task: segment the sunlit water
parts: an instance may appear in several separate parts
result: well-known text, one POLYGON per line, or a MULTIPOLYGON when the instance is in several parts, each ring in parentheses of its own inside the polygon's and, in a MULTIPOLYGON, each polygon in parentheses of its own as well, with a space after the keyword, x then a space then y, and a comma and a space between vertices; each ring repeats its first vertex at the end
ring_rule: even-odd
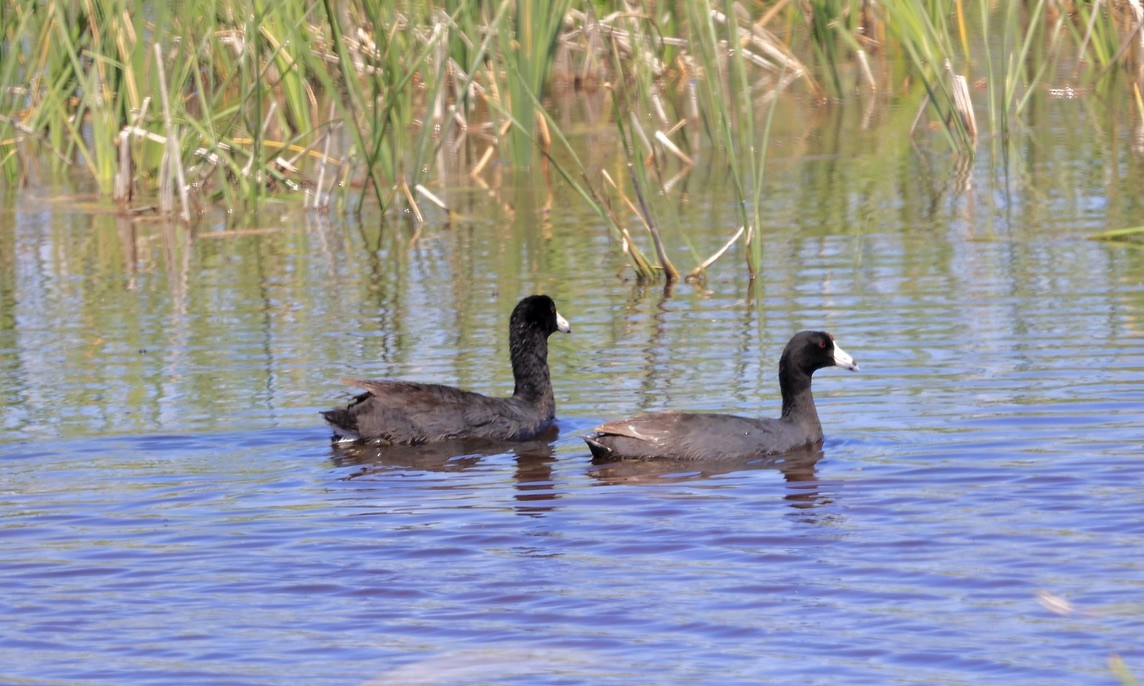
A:
MULTIPOLYGON (((76 199, 12 198, 0 232, 4 269, 0 302, 0 683, 444 684, 757 683, 883 684, 1117 683, 1110 657, 1144 676, 1144 255, 1138 247, 1087 241, 1084 234, 1144 216, 1138 156, 1107 163, 1118 176, 1085 188, 1067 158, 1026 168, 1032 190, 995 209, 955 178, 951 161, 921 163, 906 146, 888 188, 864 189, 852 168, 862 151, 773 162, 774 221, 760 290, 749 289, 738 254, 723 258, 701 288, 682 284, 670 295, 634 284, 605 228, 564 189, 549 207, 518 206, 514 216, 481 190, 455 189, 470 219, 450 226, 359 228, 289 214, 246 236, 201 236, 188 245, 158 229, 70 210, 76 199), (520 295, 552 293, 574 332, 551 340, 560 432, 551 441, 512 447, 334 451, 315 412, 349 398, 336 379, 350 374, 446 382, 496 394, 511 391, 505 336, 507 313, 520 295), (603 419, 665 407, 775 415, 777 356, 791 332, 809 327, 830 329, 863 371, 822 370, 814 384, 827 439, 820 453, 731 465, 594 465, 579 436, 603 419)), ((685 242, 709 254, 734 230, 732 213, 697 183, 668 236, 681 267, 691 267, 685 242)), ((992 188, 992 170, 978 168, 975 184, 992 188)))

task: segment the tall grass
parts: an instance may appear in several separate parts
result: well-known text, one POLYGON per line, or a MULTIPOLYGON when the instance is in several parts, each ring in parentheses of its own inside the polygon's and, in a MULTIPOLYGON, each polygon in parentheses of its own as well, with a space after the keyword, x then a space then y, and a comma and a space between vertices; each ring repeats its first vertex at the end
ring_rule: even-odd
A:
POLYGON ((519 125, 513 128, 510 140, 510 157, 515 167, 526 168, 535 157, 531 141, 537 130, 537 124, 542 118, 529 94, 541 94, 553 67, 562 23, 572 0, 515 0, 515 15, 511 30, 503 30, 496 33, 500 38, 500 50, 506 68, 511 75, 501 92, 509 98, 508 108, 519 125))
POLYGON ((963 23, 954 21, 954 17, 916 0, 889 0, 884 3, 887 27, 912 64, 915 73, 923 85, 926 97, 925 104, 935 109, 943 125, 941 129, 952 149, 964 154, 973 154, 978 134, 966 77, 959 69, 955 69, 954 62, 962 63, 970 57, 964 54, 958 59, 957 45, 966 46, 965 40, 955 40, 965 34, 960 31, 963 23))
MULTIPOLYGON (((956 155, 972 156, 982 135, 1005 156, 1009 131, 1023 122, 1031 94, 1040 88, 1101 89, 1119 74, 1144 82, 1138 2, 1104 0, 1078 5, 1075 15, 1052 13, 1046 0, 1022 4, 923 0, 819 0, 761 5, 734 0, 685 0, 669 5, 634 0, 618 8, 582 0, 455 0, 402 4, 379 0, 191 0, 180 5, 103 0, 11 0, 0 15, 0 175, 7 184, 31 183, 56 173, 86 173, 103 194, 137 206, 161 192, 170 211, 192 214, 209 203, 249 210, 271 196, 305 197, 311 210, 357 212, 368 202, 425 222, 435 206, 448 209, 448 179, 461 172, 480 180, 492 167, 528 170, 553 164, 600 213, 643 276, 673 271, 659 233, 670 230, 670 198, 695 161, 723 170, 735 187, 739 226, 722 227, 730 237, 740 230, 749 274, 758 273, 765 241, 761 233, 770 116, 786 102, 862 99, 914 101, 918 114, 907 136, 937 131, 956 155), (604 176, 578 161, 550 109, 559 90, 597 87, 609 83, 613 126, 623 145, 626 174, 604 176), (631 222, 651 228, 658 269, 637 250, 631 222), (975 115, 983 110, 987 124, 979 129, 975 115)), ((712 259, 693 254, 698 276, 712 259)))
MULTIPOLYGON (((770 124, 760 134, 753 108, 758 95, 751 84, 755 81, 746 55, 754 37, 749 29, 741 28, 738 18, 738 5, 725 1, 721 10, 704 3, 692 6, 691 20, 697 28, 695 44, 698 60, 708 77, 700 85, 700 110, 708 128, 725 151, 728 167, 736 193, 740 224, 745 229, 746 259, 749 274, 753 279, 761 268, 763 237, 759 230, 763 202, 762 192, 770 124), (723 59, 721 45, 732 46, 723 59)), ((777 82, 781 88, 789 65, 784 61, 777 82)), ((772 93, 770 112, 777 101, 772 93)), ((801 65, 794 65, 794 69, 802 69, 801 65)))

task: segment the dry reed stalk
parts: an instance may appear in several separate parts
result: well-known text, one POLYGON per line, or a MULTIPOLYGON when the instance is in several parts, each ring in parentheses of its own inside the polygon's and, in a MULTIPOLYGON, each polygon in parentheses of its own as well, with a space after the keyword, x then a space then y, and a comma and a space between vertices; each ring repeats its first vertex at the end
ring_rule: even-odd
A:
MULTIPOLYGON (((161 98, 167 135, 167 143, 165 153, 167 163, 177 182, 182 208, 181 218, 185 223, 190 221, 187 187, 173 118, 171 113, 161 46, 157 42, 153 45, 161 98)), ((174 203, 170 193, 170 179, 168 176, 166 193, 160 193, 161 205, 165 205, 164 212, 173 212, 174 203)))
POLYGON ((600 20, 599 25, 601 34, 606 34, 609 39, 608 43, 612 48, 612 52, 625 60, 631 60, 634 56, 629 33, 622 29, 617 29, 606 22, 606 20, 600 20))
POLYGON ((129 199, 130 193, 130 179, 133 175, 133 166, 130 151, 130 136, 125 130, 120 132, 118 147, 118 166, 114 182, 113 196, 116 201, 125 201, 129 199))
MULTIPOLYGON (((1125 54, 1132 47, 1132 43, 1139 35, 1140 41, 1139 50, 1144 55, 1144 5, 1138 0, 1128 0, 1129 7, 1131 8, 1137 19, 1137 23, 1133 29, 1124 39, 1101 74, 1101 77, 1106 72, 1120 63, 1125 54)), ((1144 71, 1144 65, 1142 65, 1139 70, 1144 71)))
POLYGON ((116 170, 116 186, 114 186, 113 197, 118 202, 130 201, 130 184, 130 179, 134 175, 132 161, 132 138, 125 127, 119 133, 119 164, 116 170))
POLYGON ((679 158, 686 165, 691 166, 694 164, 693 160, 674 143, 668 137, 663 131, 657 130, 654 135, 655 139, 661 143, 667 150, 679 158))
POLYGON ((611 177, 605 169, 602 173, 605 179, 619 195, 621 200, 628 208, 631 212, 642 219, 641 213, 639 209, 636 205, 616 183, 611 177))
POLYGON ((978 134, 977 124, 970 97, 967 77, 954 73, 951 63, 948 59, 945 66, 952 79, 951 91, 954 109, 968 133, 971 145, 976 145, 978 134))
MULTIPOLYGON (((1139 36, 1139 53, 1144 55, 1144 32, 1141 31, 1144 29, 1144 4, 1139 0, 1127 0, 1130 8, 1136 18, 1137 22, 1136 26, 1129 36, 1139 36)), ((1124 49, 1122 48, 1117 55, 1122 55, 1124 49)), ((1119 56, 1112 61, 1119 62, 1119 56)))
POLYGON ((140 130, 140 125, 149 109, 151 96, 144 98, 130 125, 123 128, 120 133, 119 168, 116 175, 114 196, 117 201, 129 200, 133 195, 133 159, 130 152, 130 139, 134 132, 140 130))
MULTIPOLYGON (((17 133, 21 133, 36 139, 43 145, 63 164, 67 166, 72 165, 72 160, 65 154, 57 148, 41 133, 33 129, 21 121, 0 114, 0 122, 8 123, 17 133)), ((8 144, 13 144, 20 143, 23 139, 18 136, 13 139, 6 139, 4 142, 8 144)), ((12 154, 16 154, 14 150, 12 154)))
POLYGON ((630 113, 631 125, 633 129, 638 135, 644 148, 648 150, 653 150, 651 143, 644 130, 634 109, 630 113))
POLYGON ((451 214, 451 211, 444 201, 430 191, 424 186, 420 184, 416 184, 414 187, 414 191, 421 195, 447 213, 451 214))
MULTIPOLYGON (((280 156, 276 156, 273 161, 273 164, 283 171, 301 178, 303 182, 307 181, 301 169, 296 166, 286 159, 280 156)), ((291 189, 296 191, 301 187, 297 181, 287 178, 283 182, 291 189)))
POLYGON ((697 278, 712 264, 716 261, 732 247, 745 232, 745 227, 741 225, 733 237, 726 242, 721 248, 690 272, 688 274, 686 278, 690 280, 697 278))
POLYGON ((135 114, 130 125, 123 128, 120 133, 119 150, 119 168, 116 175, 114 185, 114 198, 118 201, 129 201, 133 195, 134 160, 131 155, 130 144, 133 132, 140 129, 140 125, 148 112, 152 97, 146 96, 135 114))
POLYGON ((458 128, 459 134, 458 139, 468 133, 468 121, 463 112, 463 109, 456 106, 456 104, 451 104, 449 108, 451 115, 451 117, 458 128))
POLYGON ((275 147, 295 153, 286 159, 287 163, 292 166, 297 164, 303 156, 309 156, 318 159, 324 163, 328 161, 328 144, 326 148, 327 152, 319 153, 315 149, 320 143, 327 142, 334 129, 338 128, 340 124, 330 121, 326 126, 327 132, 317 137, 309 144, 305 146, 300 146, 291 144, 287 145, 279 141, 263 141, 265 146, 275 147))
MULTIPOLYGON (((598 206, 604 210, 610 220, 621 236, 623 252, 629 255, 633 262, 638 276, 642 279, 653 279, 655 275, 654 268, 633 241, 627 229, 622 226, 612 210, 610 204, 603 199, 587 178, 585 173, 585 186, 589 189, 598 206)), ((605 180, 614 190, 620 194, 621 198, 638 217, 639 212, 605 169, 600 171, 605 180)))
POLYGON ((159 168, 157 195, 159 199, 159 208, 161 213, 165 216, 170 216, 174 208, 174 200, 173 195, 171 166, 169 161, 170 149, 166 144, 163 149, 163 153, 159 168))
POLYGON ((1089 20, 1083 39, 1079 47, 1077 64, 1073 74, 1074 79, 1078 76, 1081 64, 1085 61, 1085 56, 1095 25, 1097 19, 1100 15, 1100 6, 1104 0, 1095 0, 1090 10, 1091 14, 1089 20))
MULTIPOLYGON (((447 74, 447 55, 446 51, 448 39, 448 27, 444 24, 439 22, 434 25, 429 41, 439 41, 433 44, 435 48, 433 74, 447 74)), ((443 86, 435 89, 434 98, 432 108, 434 129, 439 130, 445 114, 445 100, 446 90, 443 86)))
MULTIPOLYGON (((314 202, 313 207, 315 209, 328 210, 328 196, 322 198, 322 190, 329 157, 329 150, 332 138, 332 128, 328 126, 324 138, 324 145, 322 157, 319 165, 318 178, 315 184, 314 202)), ((329 117, 331 121, 335 113, 335 105, 331 100, 329 117)))
POLYGON ((858 49, 855 54, 858 60, 861 71, 867 83, 870 90, 875 92, 878 90, 876 81, 871 69, 865 50, 858 49))
MULTIPOLYGON (((799 60, 772 34, 759 23, 749 23, 748 28, 738 26, 738 35, 739 51, 743 58, 756 66, 771 72, 783 71, 791 75, 791 80, 780 81, 781 87, 799 78, 805 78, 809 86, 817 96, 822 96, 822 91, 818 84, 810 75, 810 70, 799 60), (753 46, 761 55, 745 49, 746 44, 753 46)), ((719 24, 726 26, 728 22, 727 16, 718 10, 710 9, 711 17, 719 24)), ((746 17, 746 13, 739 4, 735 4, 736 13, 746 17)))
POLYGON ((928 95, 924 98, 923 98, 913 121, 908 132, 908 136, 912 137, 918 125, 922 118, 926 108, 929 104, 930 99, 928 95))
POLYGON ((424 218, 405 178, 402 178, 400 184, 400 188, 407 201, 411 211, 419 224, 424 224, 424 218))
POLYGON ((676 185, 692 171, 693 165, 688 166, 684 166, 672 177, 662 184, 662 191, 665 195, 671 192, 672 188, 676 185))
POLYGON ((649 101, 652 105, 656 116, 661 124, 665 125, 670 121, 665 108, 661 91, 657 88, 650 93, 649 101))
POLYGON ((658 228, 655 224, 638 179, 633 162, 629 161, 627 164, 632 181, 635 194, 639 202, 640 209, 645 225, 650 233, 662 268, 669 283, 680 280, 679 273, 671 261, 663 244, 658 228))
MULTIPOLYGON (((124 8, 119 18, 121 29, 115 32, 115 42, 124 63, 129 63, 130 47, 137 43, 137 35, 128 9, 124 8)), ((139 89, 136 83, 135 73, 133 69, 123 69, 123 74, 129 105, 133 107, 140 105, 139 89)))
POLYGON ((601 76, 604 70, 598 59, 598 55, 605 47, 599 32, 594 12, 590 10, 582 14, 583 34, 586 38, 585 55, 578 78, 581 84, 591 83, 593 74, 601 76))
MULTIPOLYGON (((687 120, 693 123, 698 123, 700 119, 699 97, 697 81, 696 77, 693 76, 687 80, 685 104, 687 112, 687 120)), ((694 73, 690 58, 687 58, 687 67, 690 72, 694 73)))
POLYGON ((781 0, 772 7, 758 20, 753 23, 754 27, 763 28, 788 4, 790 0, 781 0))
POLYGON ((469 174, 470 178, 477 178, 481 173, 495 152, 496 146, 494 145, 489 145, 469 174))
POLYGON ((546 119, 542 112, 536 110, 535 114, 537 122, 537 133, 541 150, 548 154, 551 147, 551 136, 546 119))

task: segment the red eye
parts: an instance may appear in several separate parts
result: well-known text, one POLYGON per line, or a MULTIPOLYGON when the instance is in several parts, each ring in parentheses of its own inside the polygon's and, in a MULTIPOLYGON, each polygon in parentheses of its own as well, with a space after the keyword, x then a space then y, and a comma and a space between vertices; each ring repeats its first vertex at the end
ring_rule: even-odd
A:
POLYGON ((824 341, 820 341, 819 346, 821 349, 825 349, 826 345, 826 342, 824 341))

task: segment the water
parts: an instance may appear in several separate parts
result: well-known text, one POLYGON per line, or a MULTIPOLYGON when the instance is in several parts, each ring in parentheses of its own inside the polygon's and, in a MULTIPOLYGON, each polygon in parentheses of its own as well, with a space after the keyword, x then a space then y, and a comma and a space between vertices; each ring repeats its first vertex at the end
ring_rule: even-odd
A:
MULTIPOLYGON (((137 684, 784 683, 860 684, 1118 683, 1109 658, 1144 676, 1144 439, 1144 254, 1136 246, 1088 241, 1087 232, 1140 223, 1143 165, 1130 131, 1104 130, 1093 144, 1053 136, 1092 112, 1079 103, 1050 101, 1060 121, 1019 164, 1017 191, 1007 196, 987 154, 966 178, 944 154, 902 146, 894 166, 871 173, 872 136, 812 136, 805 156, 776 157, 768 194, 774 206, 761 288, 748 287, 739 256, 724 257, 701 286, 639 287, 596 218, 556 183, 551 200, 506 189, 451 189, 464 219, 451 225, 348 224, 266 213, 248 233, 230 234, 209 223, 197 237, 87 211, 81 197, 31 190, 7 200, 0 227, 0 682, 137 684), (506 448, 336 452, 315 413, 349 397, 335 380, 350 375, 436 380, 495 394, 512 390, 504 329, 513 303, 528 292, 550 292, 574 330, 551 339, 560 431, 551 441, 506 448), (594 465, 579 436, 606 418, 667 408, 775 414, 777 356, 790 333, 807 326, 830 330, 863 367, 859 374, 824 369, 814 383, 827 440, 819 453, 734 465, 594 465)), ((691 268, 687 244, 708 255, 735 229, 720 180, 698 173, 664 230, 680 267, 691 268)))

